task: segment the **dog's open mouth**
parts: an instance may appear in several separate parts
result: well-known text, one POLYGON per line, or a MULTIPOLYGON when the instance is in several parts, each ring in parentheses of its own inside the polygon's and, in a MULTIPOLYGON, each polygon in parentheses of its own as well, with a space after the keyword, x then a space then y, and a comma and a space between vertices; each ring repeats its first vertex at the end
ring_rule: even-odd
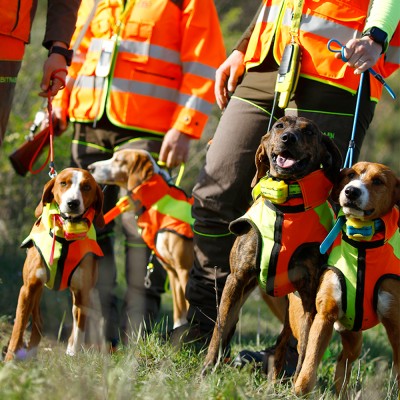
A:
POLYGON ((355 217, 367 217, 371 215, 374 211, 374 209, 366 210, 363 209, 359 207, 356 203, 349 201, 342 205, 343 211, 344 209, 345 214, 351 215, 355 217))
POLYGON ((294 170, 301 170, 307 166, 309 158, 308 157, 301 159, 297 159, 288 151, 284 151, 278 154, 273 154, 272 158, 274 163, 280 168, 283 169, 294 170))

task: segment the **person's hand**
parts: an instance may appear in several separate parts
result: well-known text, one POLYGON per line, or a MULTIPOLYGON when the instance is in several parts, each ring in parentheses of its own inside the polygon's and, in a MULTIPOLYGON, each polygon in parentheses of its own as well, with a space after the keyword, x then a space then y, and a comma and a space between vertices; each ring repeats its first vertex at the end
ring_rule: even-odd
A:
POLYGON ((245 69, 244 62, 244 54, 238 50, 234 50, 231 54, 219 67, 216 72, 215 86, 214 88, 216 101, 220 109, 223 110, 227 106, 229 99, 229 93, 234 92, 240 78, 243 74, 245 69))
POLYGON ((67 73, 66 68, 67 68, 65 56, 56 53, 52 53, 47 59, 44 64, 43 69, 43 77, 40 85, 42 92, 39 93, 39 96, 44 97, 48 97, 48 92, 50 89, 50 95, 55 96, 64 86, 67 73), (56 77, 51 75, 56 71, 56 77))
MULTIPOLYGON (((367 35, 359 39, 352 39, 346 43, 344 50, 344 55, 348 61, 347 62, 349 66, 355 68, 354 73, 359 75, 375 65, 381 55, 382 50, 382 46, 374 41, 370 38, 367 35)), ((336 53, 335 57, 339 59, 341 58, 341 53, 336 53)))
POLYGON ((167 168, 174 168, 187 161, 189 153, 189 145, 191 140, 189 136, 176 129, 172 128, 166 134, 163 140, 159 156, 159 161, 164 162, 167 168))

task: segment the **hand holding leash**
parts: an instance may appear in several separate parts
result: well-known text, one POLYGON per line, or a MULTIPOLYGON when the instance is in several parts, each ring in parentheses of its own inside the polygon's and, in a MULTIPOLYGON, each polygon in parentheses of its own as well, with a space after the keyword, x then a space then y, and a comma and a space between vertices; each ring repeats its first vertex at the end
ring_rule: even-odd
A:
MULTIPOLYGON (((343 62, 349 62, 349 60, 346 56, 345 54, 346 46, 342 45, 342 44, 339 40, 335 39, 330 39, 327 45, 327 46, 330 51, 334 53, 339 53, 341 54, 340 58, 341 58, 343 62)), ((371 68, 368 68, 368 72, 370 72, 372 76, 380 82, 388 92, 393 99, 396 99, 396 96, 394 92, 389 86, 381 75, 371 68)), ((362 65, 367 63, 364 61, 360 60, 360 62, 358 66, 357 64, 357 68, 361 68, 362 65)), ((356 65, 357 61, 356 63, 353 65, 356 65)))

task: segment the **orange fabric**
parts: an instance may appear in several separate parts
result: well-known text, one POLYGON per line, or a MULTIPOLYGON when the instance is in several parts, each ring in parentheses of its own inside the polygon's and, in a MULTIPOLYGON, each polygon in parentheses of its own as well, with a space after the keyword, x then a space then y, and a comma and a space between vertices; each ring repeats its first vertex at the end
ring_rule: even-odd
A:
POLYGON ((69 69, 70 83, 56 102, 67 109, 71 121, 88 122, 100 118, 105 112, 112 123, 117 126, 142 130, 164 135, 171 128, 175 128, 195 138, 200 137, 206 123, 214 101, 214 93, 213 88, 215 71, 225 58, 225 52, 218 19, 214 4, 211 0, 183 0, 183 10, 169 0, 157 0, 150 2, 141 2, 137 1, 119 33, 118 41, 119 46, 114 57, 114 66, 108 78, 96 77, 96 68, 101 55, 102 41, 110 39, 117 30, 115 24, 123 10, 121 1, 100 1, 84 41, 83 46, 90 42, 89 50, 80 49, 80 55, 86 55, 85 59, 77 60, 69 69))
POLYGON ((356 303, 355 307, 356 315, 351 315, 346 309, 341 321, 347 329, 360 330, 365 330, 371 328, 379 323, 378 316, 376 310, 377 293, 379 288, 379 284, 384 277, 391 277, 395 279, 400 279, 400 260, 399 255, 400 235, 398 226, 399 216, 399 208, 393 208, 393 210, 381 218, 384 224, 384 229, 376 233, 370 241, 353 241, 346 240, 345 234, 338 236, 334 242, 332 251, 327 264, 336 268, 345 276, 352 274, 358 278, 356 286, 354 287, 348 284, 342 286, 343 296, 345 296, 347 304, 352 300, 356 303), (346 259, 353 260, 354 265, 345 264, 345 269, 341 260, 343 252, 351 252, 351 256, 346 259), (374 243, 381 241, 384 242, 378 247, 374 247, 374 243), (341 251, 338 254, 337 250, 339 247, 341 251), (356 304, 360 304, 359 308, 356 304))
POLYGON ((3 35, 0 34, 0 60, 5 61, 3 60, 12 61, 20 61, 23 59, 25 48, 25 42, 20 39, 3 35))
MULTIPOLYGON (((359 38, 364 28, 370 0, 360 0, 357 5, 343 2, 339 4, 332 2, 321 2, 309 0, 304 0, 303 15, 304 24, 300 26, 299 36, 295 39, 302 47, 301 75, 313 79, 324 81, 337 86, 342 87, 355 93, 359 85, 360 76, 354 75, 354 70, 341 60, 336 59, 327 47, 328 41, 333 38, 340 39, 343 45, 355 35, 359 38), (325 19, 329 24, 329 37, 323 37, 324 31, 318 28, 318 24, 322 24, 325 19)), ((245 58, 246 68, 260 64, 266 56, 271 45, 277 17, 267 17, 283 4, 282 0, 264 0, 264 9, 261 13, 249 42, 245 58)), ((279 64, 285 47, 291 40, 290 30, 291 26, 289 17, 293 9, 295 0, 287 0, 287 8, 283 8, 280 16, 279 25, 275 32, 274 57, 279 64)), ((378 62, 374 67, 375 71, 385 77, 390 75, 399 68, 399 61, 396 57, 400 44, 400 29, 399 24, 392 39, 386 56, 382 55, 378 62), (388 54, 393 54, 392 58, 388 60, 388 54)), ((371 98, 380 99, 382 91, 382 85, 375 79, 371 77, 371 98)))
POLYGON ((149 248, 154 251, 157 256, 162 259, 156 248, 156 238, 159 231, 172 231, 180 235, 189 239, 193 239, 193 231, 190 225, 186 222, 169 215, 163 214, 156 209, 151 207, 157 202, 167 195, 176 200, 184 201, 193 204, 193 198, 188 197, 183 190, 167 183, 160 175, 156 174, 147 181, 133 190, 131 196, 136 205, 143 206, 144 210, 138 217, 137 222, 140 229, 142 230, 141 234, 143 239, 149 248))
POLYGON ((30 0, 11 1, 9 0, 0 0, 0 33, 14 38, 20 40, 25 43, 29 42, 30 33, 32 22, 32 17, 36 8, 36 1, 30 0))

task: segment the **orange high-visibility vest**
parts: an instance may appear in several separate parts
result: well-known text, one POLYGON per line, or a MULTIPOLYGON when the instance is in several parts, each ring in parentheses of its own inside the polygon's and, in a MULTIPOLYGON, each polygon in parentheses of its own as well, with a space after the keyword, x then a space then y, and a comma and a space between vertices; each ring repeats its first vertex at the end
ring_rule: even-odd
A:
POLYGON ((187 196, 183 190, 173 185, 168 184, 160 174, 154 174, 151 178, 133 190, 131 196, 135 204, 137 209, 142 211, 136 211, 138 227, 140 228, 143 239, 149 248, 154 251, 157 256, 162 259, 156 248, 156 238, 158 233, 164 231, 171 231, 187 239, 193 239, 193 229, 192 231, 193 219, 191 216, 191 207, 193 203, 193 198, 187 196))
POLYGON ((168 0, 138 1, 132 0, 126 2, 128 8, 131 1, 135 2, 132 9, 121 22, 124 10, 122 0, 109 0, 100 2, 86 35, 85 44, 89 38, 90 44, 83 62, 78 57, 69 69, 70 80, 67 87, 73 91, 63 93, 63 105, 68 107, 68 113, 71 121, 82 122, 91 122, 99 119, 105 113, 114 125, 130 129, 135 129, 163 135, 171 128, 175 128, 195 138, 200 137, 214 102, 213 86, 216 68, 225 60, 225 51, 217 14, 212 0, 184 0, 177 2, 168 0), (96 69, 106 42, 112 38, 116 43, 116 49, 112 61, 111 73, 106 77, 96 76, 96 69), (117 25, 118 21, 122 23, 120 31, 117 25))
POLYGON ((327 200, 333 184, 325 175, 322 170, 318 170, 299 180, 291 183, 300 186, 300 193, 282 203, 275 203, 264 197, 263 191, 244 216, 230 223, 229 230, 237 235, 241 235, 250 225, 255 229, 259 237, 257 253, 257 267, 259 271, 258 281, 261 288, 268 294, 275 297, 283 296, 296 290, 290 278, 291 273, 289 269, 293 255, 301 248, 318 245, 323 241, 333 225, 333 212, 327 200))
MULTIPOLYGON (((301 76, 335 85, 355 94, 359 85, 360 76, 354 75, 354 70, 341 60, 336 59, 327 47, 328 40, 335 38, 344 45, 352 38, 361 37, 371 1, 367 0, 359 0, 356 5, 355 2, 344 2, 336 3, 325 1, 304 0, 299 35, 296 39, 302 49, 301 76)), ((291 18, 293 13, 295 0, 264 0, 264 4, 260 13, 248 45, 245 57, 246 69, 260 64, 265 58, 270 48, 275 33, 273 52, 275 59, 279 64, 285 47, 291 40, 291 18)), ((373 69, 385 78, 399 68, 400 58, 400 29, 399 24, 386 52, 379 60, 373 69)), ((382 90, 382 84, 371 78, 371 98, 377 100, 381 97, 382 90)))
POLYGON ((88 228, 87 234, 79 237, 77 240, 73 239, 69 239, 57 218, 62 220, 58 206, 54 201, 51 203, 47 203, 43 209, 43 213, 36 222, 29 235, 23 242, 20 247, 25 248, 35 246, 40 254, 43 262, 47 266, 49 278, 45 284, 49 289, 58 290, 63 290, 69 287, 72 275, 83 259, 89 254, 99 257, 104 255, 96 240, 96 232, 92 222, 95 212, 91 207, 85 214, 84 217, 87 222, 88 228), (53 263, 49 262, 53 257, 53 263))
POLYGON ((338 274, 342 289, 342 306, 344 314, 339 321, 346 329, 356 331, 369 329, 378 324, 377 305, 379 285, 384 278, 400 279, 400 235, 398 226, 399 216, 399 209, 394 207, 392 211, 383 216, 379 222, 384 226, 374 234, 370 240, 351 240, 346 233, 346 224, 343 228, 342 234, 337 237, 328 260, 328 268, 333 270, 338 274))

